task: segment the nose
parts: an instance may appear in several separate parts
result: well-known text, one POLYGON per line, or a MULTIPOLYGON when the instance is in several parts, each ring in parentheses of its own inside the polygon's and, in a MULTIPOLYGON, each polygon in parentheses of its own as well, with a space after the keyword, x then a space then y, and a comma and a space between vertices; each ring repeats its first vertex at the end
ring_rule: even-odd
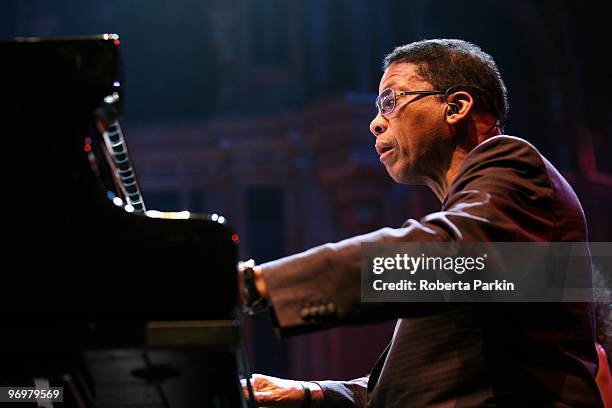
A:
POLYGON ((379 114, 377 114, 375 118, 371 121, 370 126, 370 130, 372 134, 376 137, 386 131, 387 127, 387 123, 385 119, 379 114))

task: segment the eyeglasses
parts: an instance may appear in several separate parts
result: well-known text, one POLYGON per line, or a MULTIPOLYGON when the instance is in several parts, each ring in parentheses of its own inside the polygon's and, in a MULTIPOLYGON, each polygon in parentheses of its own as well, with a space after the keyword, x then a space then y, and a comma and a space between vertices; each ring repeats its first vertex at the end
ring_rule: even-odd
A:
POLYGON ((430 95, 445 94, 449 91, 428 90, 410 91, 401 91, 395 92, 392 88, 388 88, 383 90, 380 95, 376 99, 376 104, 378 111, 381 115, 388 115, 392 113, 395 109, 396 105, 396 100, 398 96, 409 95, 430 95))

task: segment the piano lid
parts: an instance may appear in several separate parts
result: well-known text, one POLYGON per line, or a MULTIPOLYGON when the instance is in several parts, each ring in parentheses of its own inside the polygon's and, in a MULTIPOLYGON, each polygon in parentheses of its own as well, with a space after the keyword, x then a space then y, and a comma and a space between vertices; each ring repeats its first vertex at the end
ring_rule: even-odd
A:
POLYGON ((122 98, 122 83, 119 39, 112 34, 92 37, 47 40, 30 38, 0 42, 0 76, 4 83, 0 99, 3 144, 2 177, 4 247, 2 263, 4 295, 0 299, 0 314, 3 320, 38 319, 76 321, 120 320, 124 321, 226 319, 234 319, 237 302, 236 277, 237 249, 235 235, 231 228, 205 215, 181 219, 154 218, 128 213, 114 204, 109 197, 118 192, 109 178, 104 159, 99 153, 104 145, 97 127, 95 113, 106 96, 116 93, 122 98), (98 167, 92 164, 92 151, 98 167))

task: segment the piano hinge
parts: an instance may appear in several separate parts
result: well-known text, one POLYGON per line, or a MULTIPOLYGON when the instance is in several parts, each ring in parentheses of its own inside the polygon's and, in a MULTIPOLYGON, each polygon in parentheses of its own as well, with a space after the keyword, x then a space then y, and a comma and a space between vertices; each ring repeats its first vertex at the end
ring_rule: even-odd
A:
POLYGON ((189 348, 212 349, 221 349, 232 350, 238 348, 240 336, 238 320, 198 320, 194 321, 153 321, 147 323, 146 332, 146 343, 147 347, 156 348, 189 348))

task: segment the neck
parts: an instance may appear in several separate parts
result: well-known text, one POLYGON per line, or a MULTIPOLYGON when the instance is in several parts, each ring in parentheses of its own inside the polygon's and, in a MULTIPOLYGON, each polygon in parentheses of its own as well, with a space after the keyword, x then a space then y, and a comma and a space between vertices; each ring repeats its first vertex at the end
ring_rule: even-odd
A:
POLYGON ((450 164, 445 173, 436 178, 431 178, 425 183, 436 195, 440 202, 443 202, 447 195, 450 187, 455 180, 462 164, 471 149, 468 149, 462 146, 458 146, 452 153, 450 164))
POLYGON ((448 166, 445 170, 438 173, 438 177, 429 178, 425 184, 435 193, 440 202, 443 202, 448 194, 449 189, 455 180, 459 172, 460 167, 470 151, 485 140, 493 136, 502 134, 500 128, 491 122, 491 118, 489 114, 485 118, 481 117, 475 118, 467 128, 466 136, 455 135, 456 140, 458 141, 452 151, 448 166))

